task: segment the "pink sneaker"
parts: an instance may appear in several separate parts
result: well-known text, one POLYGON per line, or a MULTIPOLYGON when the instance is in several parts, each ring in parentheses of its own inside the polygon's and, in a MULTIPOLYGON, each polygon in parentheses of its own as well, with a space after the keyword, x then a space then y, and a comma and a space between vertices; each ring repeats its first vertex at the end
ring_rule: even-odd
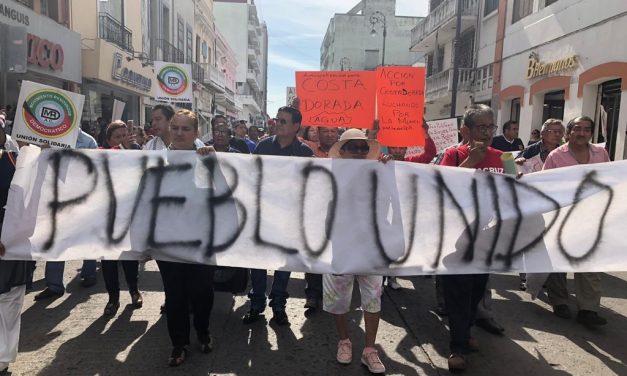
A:
POLYGON ((344 364, 350 364, 352 360, 352 344, 349 338, 344 340, 340 340, 338 343, 337 355, 336 358, 339 363, 344 364))
POLYGON ((366 347, 362 354, 361 361, 364 365, 368 367, 368 370, 372 373, 378 374, 381 373, 385 373, 385 367, 382 363, 379 357, 376 349, 372 347, 366 347))

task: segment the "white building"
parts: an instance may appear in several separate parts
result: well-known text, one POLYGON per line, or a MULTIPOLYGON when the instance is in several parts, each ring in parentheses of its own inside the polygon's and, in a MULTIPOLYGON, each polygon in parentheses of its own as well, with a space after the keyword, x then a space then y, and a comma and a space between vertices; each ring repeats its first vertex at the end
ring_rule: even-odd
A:
POLYGON ((320 70, 373 70, 379 65, 412 65, 420 59, 422 54, 409 51, 411 31, 422 18, 418 17, 395 16, 396 0, 363 0, 345 14, 336 13, 330 21, 321 48, 320 70))
MULTIPOLYGON (((216 41, 216 66, 218 71, 223 74, 224 79, 223 83, 224 93, 216 95, 216 108, 215 113, 223 115, 232 121, 239 119, 243 109, 240 99, 235 95, 236 89, 236 79, 238 62, 235 53, 228 43, 225 37, 218 31, 216 31, 217 36, 216 41)), ((219 75, 212 75, 212 79, 219 75)))
POLYGON ((524 0, 502 5, 497 11, 499 24, 504 24, 502 53, 500 70, 495 64, 495 106, 499 108, 498 117, 500 123, 510 119, 520 119, 520 137, 527 140, 532 129, 539 129, 543 121, 550 117, 567 121, 577 116, 585 115, 595 119, 596 125, 593 142, 607 142, 610 157, 617 160, 625 158, 626 151, 627 109, 627 50, 624 39, 627 28, 627 2, 623 0, 605 0, 601 2, 593 0, 524 0), (606 113, 608 118, 603 127, 601 120, 606 113))
POLYGON ((267 53, 267 30, 264 24, 259 21, 257 10, 254 0, 239 1, 219 0, 214 0, 214 12, 216 20, 216 24, 235 53, 238 63, 236 77, 236 94, 243 106, 241 119, 246 121, 251 125, 263 126, 266 119, 266 109, 267 53))
MULTIPOLYGON (((624 159, 627 154, 625 133, 627 129, 627 49, 623 48, 623 31, 627 29, 627 2, 620 0, 604 0, 601 7, 597 0, 462 0, 461 27, 461 39, 458 57, 459 74, 455 114, 460 117, 470 103, 488 103, 497 111, 499 124, 512 119, 520 122, 520 136, 526 143, 533 128, 538 130, 547 118, 569 119, 583 115, 592 117, 597 122, 593 142, 607 142, 611 159, 624 159)), ((431 0, 429 16, 412 31, 412 50, 427 53, 426 114, 428 119, 448 117, 451 111, 454 63, 453 45, 457 11, 456 0, 431 0)))
POLYGON ((425 53, 426 66, 425 117, 430 120, 450 117, 454 89, 457 95, 454 115, 461 116, 467 105, 473 101, 472 97, 477 96, 474 100, 491 102, 491 93, 492 63, 494 59, 494 30, 486 31, 484 36, 482 22, 491 22, 489 18, 480 17, 483 3, 498 3, 498 0, 461 0, 461 14, 459 51, 455 57, 454 46, 458 9, 458 0, 429 0, 429 14, 412 30, 411 50, 425 53), (453 85, 454 67, 455 58, 457 59, 458 75, 457 85, 453 85))

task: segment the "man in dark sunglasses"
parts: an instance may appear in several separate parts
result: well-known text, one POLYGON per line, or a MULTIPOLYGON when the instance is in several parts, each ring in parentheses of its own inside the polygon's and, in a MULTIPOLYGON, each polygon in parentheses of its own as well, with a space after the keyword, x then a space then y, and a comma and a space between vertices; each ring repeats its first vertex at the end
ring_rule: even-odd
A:
MULTIPOLYGON (((275 135, 262 140, 254 150, 253 154, 265 155, 288 156, 313 157, 313 152, 309 147, 297 139, 297 134, 301 124, 302 116, 299 110, 291 107, 281 107, 278 111, 275 131, 275 135)), ((287 271, 275 271, 272 289, 269 296, 273 314, 273 321, 278 325, 285 325, 289 324, 285 308, 288 296, 287 287, 291 273, 287 271)), ((251 276, 252 288, 249 296, 251 303, 249 312, 244 317, 242 321, 246 324, 258 321, 266 306, 266 294, 267 274, 266 270, 251 269, 251 276)))

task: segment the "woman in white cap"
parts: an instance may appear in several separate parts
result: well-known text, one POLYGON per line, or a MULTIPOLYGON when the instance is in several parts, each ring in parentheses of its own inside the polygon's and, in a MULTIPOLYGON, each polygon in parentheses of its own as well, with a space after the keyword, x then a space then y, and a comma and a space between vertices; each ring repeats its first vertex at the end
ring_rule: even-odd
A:
MULTIPOLYGON (((361 297, 361 307, 364 313, 366 339, 361 361, 373 373, 384 373, 385 369, 374 346, 380 317, 382 287, 383 277, 371 275, 339 275, 325 274, 323 278, 323 309, 333 315, 340 339, 338 343, 337 354, 337 362, 348 365, 352 360, 352 344, 349 338, 348 329, 348 313, 350 309, 354 280, 358 280, 361 297)), ((376 140, 368 139, 362 131, 357 129, 350 129, 343 133, 338 142, 332 146, 329 152, 329 157, 347 159, 378 159, 380 152, 380 146, 376 140)))

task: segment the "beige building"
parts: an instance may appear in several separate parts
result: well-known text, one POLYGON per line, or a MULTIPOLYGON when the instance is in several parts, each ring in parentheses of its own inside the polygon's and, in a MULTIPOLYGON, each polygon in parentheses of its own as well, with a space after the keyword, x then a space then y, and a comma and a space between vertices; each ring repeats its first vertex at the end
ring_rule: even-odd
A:
POLYGON ((88 1, 71 1, 72 29, 81 34, 83 86, 81 91, 86 97, 83 113, 83 120, 95 121, 99 117, 111 121, 114 99, 122 101, 126 104, 122 120, 133 120, 142 124, 147 120, 142 109, 144 97, 151 95, 153 76, 152 66, 148 65, 148 55, 142 51, 142 19, 134 15, 143 14, 142 1, 102 1, 90 0, 88 1))
MULTIPOLYGON (((0 68, 7 72, 6 90, 0 91, 0 105, 16 105, 19 94, 21 80, 28 80, 76 92, 82 80, 81 69, 81 35, 69 29, 70 23, 70 11, 66 1, 59 1, 52 4, 45 2, 24 0, 20 1, 8 0, 0 0, 0 27, 10 27, 18 32, 24 41, 21 46, 26 49, 25 54, 21 51, 26 60, 10 68, 0 63, 0 68), (16 70, 21 71, 25 69, 25 73, 15 73, 16 70)), ((16 51, 0 51, 0 61, 15 60, 16 51), (12 58, 5 60, 3 54, 13 54, 12 58)))

